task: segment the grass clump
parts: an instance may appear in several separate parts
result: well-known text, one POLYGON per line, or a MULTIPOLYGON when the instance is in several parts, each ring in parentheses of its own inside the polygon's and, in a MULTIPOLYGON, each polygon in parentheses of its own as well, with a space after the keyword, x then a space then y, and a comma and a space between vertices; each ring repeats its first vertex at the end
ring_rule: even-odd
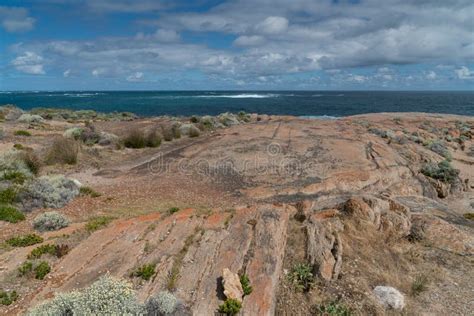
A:
POLYGON ((76 141, 72 139, 70 139, 63 137, 59 137, 54 139, 52 144, 48 151, 45 159, 48 164, 57 164, 55 163, 73 165, 77 163, 78 157, 79 147, 76 141))
POLYGON ((411 292, 412 296, 417 296, 426 290, 429 281, 427 277, 428 276, 422 275, 417 275, 411 285, 411 292))
POLYGON ((7 205, 0 205, 0 220, 12 223, 17 223, 26 219, 25 215, 17 209, 15 207, 7 205))
POLYGON ((42 261, 34 268, 35 276, 35 278, 39 280, 43 280, 47 274, 49 274, 51 270, 51 268, 48 262, 44 261, 42 261))
POLYGON ((2 290, 0 290, 0 304, 8 306, 9 305, 10 305, 18 299, 18 295, 16 291, 7 292, 2 290))
POLYGON ((146 147, 146 141, 145 137, 144 132, 138 129, 131 129, 125 136, 122 141, 123 141, 124 146, 128 148, 132 148, 137 149, 146 147))
POLYGON ((16 198, 17 194, 16 190, 12 187, 7 188, 7 189, 0 191, 0 204, 10 204, 14 202, 16 198))
POLYGON ((42 163, 40 159, 33 151, 34 150, 25 150, 20 153, 19 157, 23 162, 30 172, 35 175, 38 175, 42 165, 42 163))
POLYGON ((132 276, 137 277, 139 277, 147 281, 151 279, 155 274, 156 272, 155 270, 156 264, 144 264, 136 269, 132 274, 132 276))
POLYGON ((171 207, 168 211, 169 214, 173 214, 179 211, 180 209, 177 207, 171 207))
POLYGON ((426 164, 421 168, 421 173, 428 177, 439 180, 446 183, 454 183, 458 177, 459 173, 459 170, 455 169, 451 166, 450 161, 444 160, 437 164, 431 163, 426 164))
POLYGON ((44 242, 42 237, 35 234, 28 234, 28 235, 13 237, 7 240, 6 239, 6 243, 13 247, 25 247, 44 242))
POLYGON ((242 307, 242 304, 238 300, 230 298, 229 298, 225 300, 225 302, 218 307, 218 312, 227 315, 237 315, 242 307))
POLYGON ((3 180, 11 181, 17 184, 23 184, 27 178, 25 174, 20 171, 10 170, 6 170, 1 177, 2 181, 3 180))
POLYGON ((33 224, 34 228, 40 231, 51 231, 58 230, 65 227, 69 226, 69 220, 63 215, 57 212, 47 212, 39 215, 34 219, 33 224))
POLYGON ((152 148, 158 147, 160 146, 162 141, 161 138, 160 134, 155 130, 152 130, 145 135, 145 143, 147 147, 154 147, 152 148))
POLYGON ((320 305, 315 308, 315 315, 334 316, 351 316, 352 312, 350 308, 349 308, 345 305, 336 301, 334 301, 329 303, 320 305))
POLYGON ((250 281, 247 275, 245 274, 244 274, 240 276, 240 283, 241 283, 244 295, 248 295, 252 293, 253 289, 251 285, 250 286, 250 281))
POLYGON ((474 213, 467 213, 463 214, 463 217, 470 220, 474 220, 474 213))
POLYGON ((30 261, 24 261, 18 268, 18 272, 20 276, 23 276, 28 274, 33 271, 33 263, 30 261))
POLYGON ((100 197, 101 195, 101 194, 95 191, 95 190, 88 186, 82 186, 81 188, 80 186, 79 192, 81 196, 85 196, 87 195, 92 197, 93 198, 100 197))
POLYGON ((163 135, 163 139, 166 141, 171 141, 174 139, 178 139, 181 137, 181 133, 177 124, 174 124, 166 128, 163 126, 161 126, 161 134, 163 135))
POLYGON ((99 217, 90 218, 85 227, 88 232, 93 232, 103 228, 107 226, 113 219, 112 217, 106 216, 97 216, 99 217))
POLYGON ((32 250, 28 256, 27 255, 27 259, 31 259, 30 260, 34 259, 38 259, 42 257, 45 254, 55 255, 56 253, 56 246, 51 244, 45 244, 47 245, 42 245, 32 250))
POLYGON ((176 288, 176 284, 178 280, 180 275, 180 271, 182 264, 184 258, 190 246, 193 242, 195 236, 199 231, 197 228, 193 234, 189 235, 186 239, 183 247, 180 251, 176 256, 173 262, 173 264, 170 273, 169 273, 167 282, 166 286, 169 291, 174 291, 176 288))
POLYGON ((308 291, 311 287, 313 282, 314 276, 312 272, 312 266, 306 263, 299 263, 294 266, 289 274, 289 278, 297 290, 308 291))
POLYGON ((14 132, 14 135, 17 136, 24 136, 28 137, 31 136, 31 133, 25 130, 18 130, 14 132))

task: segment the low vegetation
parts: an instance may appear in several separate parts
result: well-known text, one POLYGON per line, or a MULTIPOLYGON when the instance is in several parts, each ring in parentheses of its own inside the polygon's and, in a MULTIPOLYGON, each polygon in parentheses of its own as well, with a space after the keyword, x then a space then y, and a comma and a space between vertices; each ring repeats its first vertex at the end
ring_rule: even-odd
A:
POLYGON ((431 163, 426 164, 421 168, 421 173, 428 177, 439 180, 446 183, 454 183, 457 179, 459 174, 459 170, 455 169, 451 166, 450 161, 444 160, 437 164, 431 163))
POLYGON ((155 270, 156 264, 144 264, 136 269, 132 274, 132 276, 137 277, 139 277, 144 280, 148 281, 154 276, 156 272, 155 270))
POLYGON ((180 209, 177 207, 173 207, 169 208, 168 212, 169 214, 173 214, 179 211, 180 209))
POLYGON ((48 150, 45 160, 47 164, 66 164, 73 165, 77 163, 78 158, 79 148, 78 144, 75 140, 63 137, 58 137, 53 140, 51 147, 48 150))
POLYGON ((240 276, 240 283, 241 283, 244 295, 248 295, 252 293, 253 289, 251 285, 250 286, 250 281, 247 275, 245 274, 244 274, 240 276))
POLYGON ((350 316, 353 314, 350 308, 349 308, 345 305, 337 301, 333 301, 328 303, 313 307, 313 314, 315 315, 332 316, 350 316))
POLYGON ((139 129, 133 129, 126 134, 122 140, 124 146, 128 148, 132 148, 136 149, 148 147, 159 147, 161 144, 161 137, 159 133, 155 130, 150 131, 147 133, 139 129))
POLYGON ((81 186, 79 190, 81 196, 89 196, 93 198, 99 197, 102 195, 90 187, 88 186, 81 186))
POLYGON ((56 256, 58 258, 62 257, 68 253, 69 251, 69 246, 63 244, 61 245, 56 245, 48 244, 46 245, 42 245, 32 250, 28 256, 26 257, 31 260, 38 259, 40 259, 43 255, 48 254, 52 256, 56 256))
POLYGON ((235 299, 229 298, 225 300, 225 302, 218 307, 218 312, 229 316, 238 314, 239 313, 241 308, 242 308, 242 304, 237 300, 235 299))
POLYGON ((25 215, 17 209, 15 207, 7 205, 0 205, 0 220, 12 223, 17 223, 26 219, 25 215))
POLYGON ((24 192, 22 192, 22 201, 24 205, 27 205, 31 208, 44 207, 55 208, 59 208, 64 206, 79 194, 79 186, 72 180, 60 175, 55 176, 43 176, 35 179, 26 187, 24 192))
POLYGON ((27 235, 13 237, 9 239, 6 240, 6 243, 13 247, 25 247, 44 242, 42 237, 35 234, 29 234, 27 235))
POLYGON ((39 280, 43 280, 47 274, 49 274, 51 270, 51 268, 48 262, 44 261, 42 261, 34 268, 35 276, 35 278, 39 280))
POLYGON ((294 266, 289 274, 289 278, 290 280, 297 290, 304 291, 308 291, 311 287, 313 283, 314 278, 311 265, 304 263, 299 263, 294 266))
POLYGON ((176 308, 177 308, 178 302, 177 298, 171 293, 167 291, 161 291, 156 295, 152 296, 147 300, 146 305, 146 309, 147 315, 170 315, 175 312, 176 308))
POLYGON ((411 286, 411 292, 412 296, 417 296, 426 290, 429 281, 427 276, 425 275, 417 275, 413 281, 413 282, 411 286))
POLYGON ((462 215, 464 216, 463 217, 467 219, 472 220, 474 221, 474 213, 466 213, 462 215))
POLYGON ((0 304, 3 305, 10 305, 18 299, 18 295, 16 291, 12 291, 8 292, 1 290, 0 291, 0 304))
POLYGON ((66 293, 57 294, 55 298, 40 305, 28 311, 27 315, 31 316, 54 315, 141 315, 145 314, 145 307, 137 301, 136 294, 131 284, 105 275, 88 287, 83 289, 66 293))
POLYGON ((47 212, 39 215, 34 219, 33 224, 34 228, 40 231, 52 231, 67 227, 69 224, 69 220, 63 215, 57 212, 51 211, 53 212, 47 212))
POLYGON ((18 130, 14 132, 14 135, 17 136, 24 136, 28 137, 31 136, 31 133, 25 130, 18 130))
POLYGON ((97 217, 96 217, 89 219, 85 227, 88 232, 93 232, 103 228, 107 226, 113 219, 112 217, 106 216, 99 216, 97 217))

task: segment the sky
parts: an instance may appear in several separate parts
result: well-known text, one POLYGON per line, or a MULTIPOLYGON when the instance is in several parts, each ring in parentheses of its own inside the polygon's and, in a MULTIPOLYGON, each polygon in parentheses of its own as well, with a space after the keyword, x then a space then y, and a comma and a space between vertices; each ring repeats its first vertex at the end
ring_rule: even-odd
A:
POLYGON ((474 90, 474 0, 236 0, 232 1, 202 0, 189 1, 179 0, 0 0, 0 90, 281 90, 474 90))

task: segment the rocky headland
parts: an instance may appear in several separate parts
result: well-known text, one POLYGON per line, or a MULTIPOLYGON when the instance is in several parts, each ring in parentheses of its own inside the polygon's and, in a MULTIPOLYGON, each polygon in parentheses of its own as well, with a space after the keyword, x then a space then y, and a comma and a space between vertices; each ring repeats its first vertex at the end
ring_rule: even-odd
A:
POLYGON ((402 315, 470 315, 474 309, 474 117, 417 113, 382 113, 327 120, 241 113, 199 117, 166 117, 138 118, 129 113, 102 114, 91 111, 40 109, 25 113, 12 105, 0 108, 0 314, 63 315, 86 313, 106 313, 154 315, 402 315))

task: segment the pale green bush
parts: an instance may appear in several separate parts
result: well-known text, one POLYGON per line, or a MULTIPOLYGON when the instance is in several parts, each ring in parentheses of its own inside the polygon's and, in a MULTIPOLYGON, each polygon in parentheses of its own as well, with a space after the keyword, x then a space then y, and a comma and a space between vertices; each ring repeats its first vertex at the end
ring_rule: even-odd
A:
POLYGON ((29 178, 33 176, 31 171, 23 158, 24 153, 15 149, 12 149, 0 155, 0 179, 4 179, 10 174, 15 173, 23 176, 23 178, 29 178))
POLYGON ((22 114, 17 120, 18 122, 27 123, 40 123, 44 121, 44 119, 39 115, 37 115, 25 113, 26 114, 22 114))
POLYGON ((157 315, 169 315, 173 313, 177 308, 178 302, 177 298, 171 293, 167 291, 161 291, 156 295, 149 298, 146 303, 146 308, 148 316, 157 315))
POLYGON ((63 134, 63 137, 67 138, 71 138, 76 140, 80 139, 81 136, 84 130, 83 128, 77 127, 67 129, 63 134))
POLYGON ((61 175, 57 175, 55 176, 43 176, 31 181, 20 195, 20 199, 25 207, 29 209, 40 207, 44 207, 59 208, 64 206, 79 194, 80 189, 76 182, 61 175))
POLYGON ((108 276, 103 276, 89 287, 78 291, 74 291, 57 295, 55 298, 30 310, 27 315, 34 316, 73 315, 145 315, 145 308, 137 301, 135 292, 132 288, 132 285, 124 281, 108 276))
POLYGON ((53 212, 47 212, 39 215, 34 219, 33 223, 33 227, 40 231, 52 231, 60 229, 69 226, 69 220, 63 215, 57 212, 51 211, 53 212))

